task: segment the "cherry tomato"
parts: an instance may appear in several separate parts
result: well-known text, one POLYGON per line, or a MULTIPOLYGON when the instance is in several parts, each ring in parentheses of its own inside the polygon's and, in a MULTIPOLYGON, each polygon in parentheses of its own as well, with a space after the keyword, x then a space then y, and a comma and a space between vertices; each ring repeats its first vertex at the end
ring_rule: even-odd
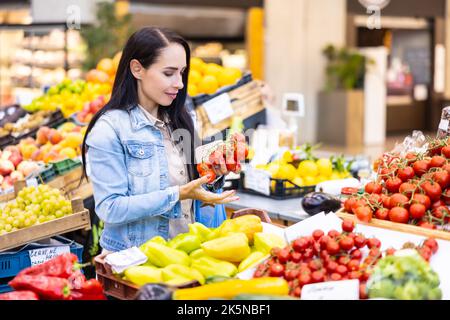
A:
MULTIPOLYGON (((360 262, 360 261, 356 259, 353 259, 348 262, 347 267, 350 271, 354 271, 359 270, 360 262)), ((359 279, 359 276, 358 277, 359 279)))
POLYGON ((407 223, 409 220, 409 213, 407 209, 400 207, 393 207, 393 208, 389 210, 389 219, 394 222, 403 223, 407 223))
POLYGON ((372 211, 369 207, 365 206, 366 207, 358 207, 355 212, 356 217, 361 221, 366 222, 370 222, 372 218, 372 211))
POLYGON ((427 221, 426 221, 423 220, 418 223, 418 226, 429 229, 436 229, 436 225, 433 224, 427 221))
POLYGON ((432 157, 429 164, 430 168, 437 167, 441 167, 447 162, 446 158, 445 158, 441 156, 437 155, 432 157))
POLYGON ((344 208, 346 212, 352 213, 352 207, 355 203, 356 202, 356 198, 352 197, 349 197, 349 198, 345 200, 344 204, 344 208))
POLYGON ((341 256, 340 256, 337 261, 338 264, 343 265, 347 265, 349 263, 350 259, 348 256, 343 256, 345 255, 341 256))
POLYGON ((370 249, 375 248, 379 248, 381 247, 381 243, 379 239, 375 238, 371 238, 367 240, 367 247, 370 249))
POLYGON ((412 203, 415 204, 415 203, 419 203, 425 206, 426 209, 429 209, 431 205, 431 201, 429 197, 423 194, 419 194, 415 193, 412 199, 412 203))
POLYGON ((322 267, 322 263, 320 259, 315 259, 311 261, 308 264, 309 269, 312 271, 316 271, 321 269, 322 267))
POLYGON ((367 299, 368 297, 367 289, 366 288, 366 284, 364 283, 360 283, 359 288, 359 295, 360 299, 367 299))
POLYGON ((426 211, 426 207, 423 204, 417 203, 410 205, 409 211, 411 218, 416 219, 420 219, 424 217, 426 211))
POLYGON ((390 198, 389 196, 385 196, 384 198, 383 196, 383 207, 389 209, 391 208, 390 203, 390 198))
POLYGON ((419 254, 427 261, 429 261, 431 257, 432 253, 432 250, 427 246, 423 246, 418 249, 419 254))
POLYGON ((299 276, 300 272, 299 270, 294 269, 292 270, 286 270, 284 274, 284 278, 288 281, 294 280, 295 279, 299 276))
POLYGON ((361 235, 357 235, 354 240, 355 244, 355 245, 357 248, 361 248, 365 246, 366 245, 366 241, 365 237, 361 235))
POLYGON ((291 255, 289 249, 285 248, 281 250, 280 250, 277 256, 279 262, 283 264, 287 262, 291 259, 291 255))
POLYGON ((388 248, 386 251, 386 255, 388 256, 390 255, 394 255, 394 254, 396 250, 395 249, 391 247, 392 248, 388 248))
POLYGON ((311 273, 301 273, 298 277, 298 281, 300 286, 303 286, 312 283, 311 273))
POLYGON ((429 247, 431 250, 434 255, 437 251, 439 247, 439 246, 437 242, 434 238, 430 238, 426 239, 423 245, 429 247))
POLYGON ((351 257, 353 261, 353 259, 360 260, 361 260, 362 256, 362 254, 360 250, 359 249, 355 249, 351 251, 351 257))
POLYGON ((330 273, 331 273, 335 272, 338 266, 338 263, 334 261, 329 261, 326 266, 327 271, 330 273))
POLYGON ((336 238, 340 236, 340 232, 334 229, 333 229, 329 231, 327 235, 331 238, 336 238))
POLYGON ((442 189, 440 185, 439 184, 432 181, 429 181, 427 180, 420 185, 421 187, 429 197, 430 197, 431 201, 436 201, 440 199, 442 193, 442 189))
POLYGON ((365 185, 365 192, 369 193, 370 194, 374 193, 377 194, 381 194, 382 190, 382 185, 376 182, 372 181, 365 185))
POLYGON ((444 146, 441 150, 442 153, 447 159, 450 158, 450 146, 444 146))
POLYGON ((316 271, 315 271, 311 274, 312 282, 315 283, 323 282, 325 279, 325 275, 323 271, 318 270, 316 271))
POLYGON ((342 250, 348 251, 352 249, 354 245, 354 240, 352 238, 348 237, 344 237, 339 241, 339 245, 342 250))
POLYGON ((407 182, 405 182, 401 184, 399 189, 399 193, 403 194, 408 197, 412 197, 411 196, 414 192, 415 194, 417 187, 418 189, 417 185, 407 182))
POLYGON ((446 205, 450 205, 450 188, 448 189, 446 189, 442 194, 441 199, 443 199, 443 200, 446 205))
POLYGON ((316 241, 319 240, 324 234, 324 232, 322 230, 319 229, 315 230, 312 234, 312 235, 315 241, 316 239, 316 241))
POLYGON ((322 250, 325 249, 326 249, 328 241, 332 238, 331 237, 327 235, 323 235, 325 236, 322 236, 320 240, 319 239, 320 246, 322 250))
POLYGON ((301 295, 301 287, 296 287, 293 292, 294 297, 295 297, 299 298, 301 295))
POLYGON ((273 277, 280 277, 284 275, 284 267, 282 264, 278 263, 275 263, 271 265, 269 269, 269 275, 273 277))
POLYGON ((400 178, 396 177, 392 177, 392 178, 387 179, 385 185, 386 189, 391 193, 395 193, 399 192, 399 189, 400 187, 403 182, 400 178))
POLYGON ((407 167, 399 169, 397 174, 400 179, 404 182, 414 178, 415 174, 414 169, 411 167, 407 166, 407 167))
POLYGON ((294 250, 294 251, 302 253, 303 252, 307 249, 308 245, 308 242, 303 238, 299 238, 295 240, 294 241, 292 245, 294 250))
POLYGON ((303 254, 304 261, 305 260, 311 259, 314 255, 314 253, 312 249, 309 248, 305 250, 303 254))
POLYGON ((405 155, 405 159, 409 160, 406 162, 409 164, 411 164, 417 160, 417 154, 412 152, 410 152, 405 155))
POLYGON ((375 211, 375 217, 378 219, 383 220, 387 220, 388 218, 388 214, 389 210, 386 208, 380 208, 375 211))
POLYGON ((429 170, 429 161, 423 160, 419 160, 415 162, 414 161, 413 167, 415 174, 420 177, 429 170))
POLYGON ((449 209, 445 206, 440 206, 432 210, 432 214, 438 219, 442 219, 442 218, 450 216, 449 215, 449 209))
POLYGON ((446 189, 450 184, 450 173, 444 170, 436 172, 433 175, 433 180, 439 184, 442 190, 446 189))
POLYGON ((367 201, 363 199, 358 199, 360 200, 356 200, 352 207, 352 212, 355 214, 357 208, 367 206, 367 201))
POLYGON ((342 279, 342 278, 341 274, 337 273, 332 273, 330 276, 330 280, 333 281, 338 281, 342 279))
POLYGON ((295 252, 295 251, 291 253, 291 259, 292 261, 297 263, 301 261, 302 259, 302 254, 299 252, 295 252))
POLYGON ((337 269, 336 267, 336 272, 340 274, 342 276, 347 275, 348 269, 345 265, 338 265, 337 269))
POLYGON ((394 194, 390 197, 390 207, 392 208, 398 206, 403 207, 407 207, 409 203, 409 201, 408 197, 402 194, 398 193, 394 194))
POLYGON ((330 255, 334 255, 338 253, 340 249, 338 242, 332 239, 328 241, 326 249, 330 255))
POLYGON ((347 234, 347 236, 353 239, 357 236, 355 233, 351 232, 347 234))

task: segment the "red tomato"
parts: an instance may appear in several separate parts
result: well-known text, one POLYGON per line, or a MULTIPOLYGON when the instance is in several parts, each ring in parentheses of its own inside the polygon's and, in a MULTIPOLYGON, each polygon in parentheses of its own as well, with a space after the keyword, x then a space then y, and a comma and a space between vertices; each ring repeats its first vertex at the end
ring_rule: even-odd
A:
POLYGON ((358 207, 355 212, 356 217, 361 221, 366 222, 370 222, 372 218, 372 211, 369 207, 365 206, 366 207, 358 207))
POLYGON ((427 247, 428 246, 424 246, 419 248, 418 247, 418 251, 421 256, 427 261, 429 261, 431 257, 432 253, 431 248, 427 247))
POLYGON ((381 252, 379 247, 372 247, 369 251, 369 256, 371 256, 375 258, 381 257, 381 252))
POLYGON ((429 181, 427 180, 420 185, 421 187, 429 197, 430 197, 431 201, 436 201, 440 199, 442 192, 441 186, 439 184, 432 181, 429 181))
POLYGON ((342 230, 345 232, 352 232, 355 226, 355 224, 353 220, 348 219, 344 219, 342 223, 342 230))
POLYGON ((423 194, 414 194, 412 202, 413 204, 415 203, 419 203, 425 206, 426 209, 429 209, 431 205, 431 201, 429 197, 423 194))
POLYGON ((392 177, 392 178, 387 179, 385 185, 386 189, 391 193, 395 193, 399 192, 399 189, 400 187, 403 182, 400 178, 396 177, 392 177))
POLYGON ((400 179, 404 182, 414 178, 415 174, 414 169, 411 167, 407 166, 407 167, 399 169, 397 174, 400 179))
POLYGON ((350 187, 343 187, 341 190, 341 194, 344 195, 353 195, 359 192, 359 189, 358 188, 350 187))
POLYGON ((340 232, 336 230, 333 229, 328 232, 328 236, 331 238, 338 238, 336 237, 340 236, 340 232))
POLYGON ((348 237, 344 237, 339 241, 339 245, 342 250, 348 251, 352 249, 354 245, 354 240, 352 238, 348 237))
POLYGON ((389 210, 389 219, 394 222, 403 223, 407 223, 409 220, 409 214, 408 210, 402 207, 393 207, 393 208, 389 210))
POLYGON ((337 263, 341 265, 345 265, 345 266, 349 263, 350 259, 348 256, 344 255, 343 255, 338 258, 337 263))
POLYGON ((450 173, 444 170, 436 172, 433 175, 433 180, 439 184, 442 190, 443 190, 446 188, 450 185, 450 173))
POLYGON ((439 246, 438 245, 437 241, 433 238, 428 238, 424 243, 423 245, 429 247, 431 250, 434 255, 437 251, 439 246))
POLYGON ((450 188, 448 189, 447 189, 443 192, 441 197, 445 203, 446 205, 450 205, 450 188))
POLYGON ((450 158, 450 146, 444 146, 441 151, 442 153, 447 159, 450 158))
POLYGON ((329 261, 326 266, 327 271, 330 273, 334 273, 336 270, 338 266, 338 263, 334 261, 329 261))
POLYGON ((314 253, 312 249, 309 248, 305 250, 303 254, 303 259, 306 260, 311 259, 314 255, 314 253))
POLYGON ((441 167, 445 164, 447 163, 446 158, 436 155, 438 156, 433 156, 430 161, 429 166, 430 168, 437 167, 441 167))
POLYGON ((365 246, 366 244, 366 239, 361 235, 357 235, 354 240, 355 244, 355 245, 357 248, 361 248, 365 246))
POLYGON ((349 197, 349 198, 345 200, 344 204, 344 208, 346 212, 352 213, 352 206, 355 204, 356 200, 354 197, 349 197))
POLYGON ((373 193, 375 194, 369 194, 369 200, 368 200, 370 204, 374 206, 378 206, 382 204, 382 199, 381 195, 373 193))
POLYGON ((312 282, 315 283, 323 282, 325 279, 325 275, 323 271, 318 271, 320 270, 316 271, 315 271, 311 274, 312 282))
POLYGON ((295 251, 300 253, 303 252, 307 249, 308 245, 308 242, 303 238, 299 238, 295 240, 294 241, 292 245, 294 250, 295 251))
POLYGON ((288 281, 294 280, 295 279, 299 276, 300 272, 299 270, 293 269, 294 270, 289 270, 285 271, 284 278, 288 281))
POLYGON ((350 256, 351 254, 352 261, 353 259, 360 260, 361 260, 362 256, 362 254, 360 250, 359 249, 356 249, 352 250, 350 256))
POLYGON ((381 194, 382 190, 382 186, 379 183, 372 181, 365 185, 365 192, 369 193, 370 194, 374 193, 377 194, 381 194))
POLYGON ((388 248, 386 251, 386 256, 393 255, 394 255, 394 254, 396 250, 395 249, 391 247, 392 248, 388 248))
POLYGON ((278 263, 275 263, 271 265, 269 269, 269 275, 273 277, 280 277, 284 275, 284 267, 283 265, 278 263))
POLYGON ((333 281, 338 281, 342 279, 342 276, 338 273, 332 273, 330 276, 330 280, 333 281))
POLYGON ((350 280, 351 279, 359 279, 361 276, 361 272, 360 272, 356 270, 351 270, 348 276, 350 280))
POLYGON ((340 274, 342 276, 347 275, 348 270, 346 266, 344 265, 338 265, 336 269, 336 272, 340 274))
POLYGON ((409 205, 409 201, 408 197, 402 194, 398 193, 396 193, 390 197, 390 207, 392 208, 398 206, 402 207, 406 207, 409 205))
POLYGON ((332 239, 328 241, 326 249, 330 255, 334 255, 338 253, 340 248, 338 242, 332 239))
POLYGON ((379 248, 381 247, 381 243, 379 239, 375 238, 371 238, 369 239, 368 239, 367 243, 367 247, 370 249, 375 248, 379 248))
POLYGON ((401 184, 399 189, 399 193, 406 195, 407 197, 411 197, 412 194, 415 193, 416 189, 418 188, 417 185, 411 183, 405 182, 401 184))
POLYGON ((324 235, 319 241, 321 249, 326 249, 328 241, 332 238, 327 235, 324 235))
POLYGON ((284 263, 288 262, 291 258, 290 250, 288 248, 284 248, 278 252, 277 257, 280 263, 284 264, 284 263))
POLYGON ((446 164, 442 167, 442 169, 448 171, 446 172, 450 173, 450 164, 448 163, 446 164))
POLYGON ((311 261, 308 264, 309 269, 312 271, 316 271, 321 269, 322 267, 322 263, 320 259, 315 259, 311 261))
POLYGON ((324 234, 324 232, 322 230, 319 229, 315 230, 312 234, 312 235, 315 241, 316 239, 316 241, 319 240, 324 234))
POLYGON ((310 273, 301 273, 298 278, 299 285, 302 286, 312 283, 312 281, 310 273))
POLYGON ((380 208, 375 211, 375 217, 378 219, 383 220, 387 220, 388 218, 388 214, 389 210, 386 208, 380 208))
POLYGON ((368 297, 367 289, 366 288, 366 284, 364 283, 360 283, 359 288, 359 295, 360 299, 367 299, 368 297))
POLYGON ((356 259, 353 259, 348 262, 347 267, 350 271, 354 271, 359 270, 360 262, 360 261, 356 259))
POLYGON ((291 253, 291 261, 298 263, 302 260, 302 254, 298 252, 295 252, 295 251, 291 253))
POLYGON ((427 221, 426 221, 423 220, 418 223, 418 226, 429 229, 436 229, 436 225, 433 224, 427 221))
POLYGON ((417 154, 415 153, 410 152, 405 155, 405 159, 407 159, 408 164, 410 164, 416 161, 417 159, 417 154))
POLYGON ((437 218, 437 219, 441 219, 449 216, 449 209, 445 206, 440 206, 432 210, 432 212, 433 216, 437 218))
POLYGON ((429 161, 423 160, 419 160, 415 162, 414 161, 413 167, 415 174, 420 177, 429 170, 429 161))
POLYGON ((384 198, 383 196, 383 207, 389 209, 391 208, 390 203, 390 198, 389 196, 385 196, 384 198))
POLYGON ((420 219, 424 217, 426 211, 426 207, 423 204, 417 203, 410 205, 409 211, 411 218, 416 219, 420 219))

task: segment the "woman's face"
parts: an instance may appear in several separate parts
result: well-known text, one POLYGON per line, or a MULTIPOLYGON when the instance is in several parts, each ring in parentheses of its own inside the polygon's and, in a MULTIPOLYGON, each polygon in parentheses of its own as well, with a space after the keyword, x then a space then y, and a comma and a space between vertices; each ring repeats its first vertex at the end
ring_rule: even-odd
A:
POLYGON ((186 67, 186 56, 185 49, 180 44, 172 43, 162 49, 159 56, 155 62, 146 69, 142 67, 137 60, 132 60, 130 63, 131 70, 138 81, 138 89, 147 103, 152 102, 162 106, 169 106, 177 96, 178 90, 182 89, 184 85, 182 79, 182 75, 186 67))

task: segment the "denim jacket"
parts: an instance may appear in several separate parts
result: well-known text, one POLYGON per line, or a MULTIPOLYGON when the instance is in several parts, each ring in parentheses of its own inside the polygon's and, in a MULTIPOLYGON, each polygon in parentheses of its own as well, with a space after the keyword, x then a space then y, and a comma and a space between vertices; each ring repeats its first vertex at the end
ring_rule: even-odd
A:
POLYGON ((181 214, 181 207, 179 199, 179 186, 169 187, 168 165, 165 154, 162 134, 159 129, 153 126, 140 109, 136 106, 126 110, 111 110, 106 113, 98 120, 87 138, 88 173, 94 189, 95 210, 100 219, 104 221, 104 229, 101 236, 100 245, 105 249, 111 251, 118 251, 134 246, 138 246, 153 237, 159 235, 167 239, 169 230, 169 219, 179 218, 181 214))

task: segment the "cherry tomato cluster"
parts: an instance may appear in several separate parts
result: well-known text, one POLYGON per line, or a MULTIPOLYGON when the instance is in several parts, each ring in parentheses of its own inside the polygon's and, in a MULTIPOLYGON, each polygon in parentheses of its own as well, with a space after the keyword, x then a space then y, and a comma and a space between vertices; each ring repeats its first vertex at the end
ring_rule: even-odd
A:
POLYGON ((246 143, 245 136, 241 133, 233 133, 227 141, 219 145, 206 156, 201 163, 197 164, 197 170, 200 176, 209 176, 208 183, 212 183, 216 178, 216 175, 214 169, 218 169, 225 165, 227 170, 238 174, 241 170, 241 166, 240 162, 246 159, 248 155, 248 147, 246 143))
MULTIPOLYGON (((412 243, 408 243, 404 244, 403 248, 411 248, 417 250, 418 252, 424 259, 425 260, 429 262, 432 255, 436 253, 438 251, 439 245, 438 247, 438 242, 433 238, 427 238, 421 245, 417 246, 416 245, 412 243)), ((394 254, 396 250, 392 248, 390 248, 386 250, 386 255, 390 255, 394 254)))
MULTIPOLYGON (((391 158, 387 161, 379 161, 375 164, 378 171, 378 180, 367 183, 363 194, 353 193, 344 203, 344 207, 347 212, 355 214, 359 220, 368 222, 373 218, 401 223, 408 223, 435 230, 437 226, 447 224, 450 220, 450 209, 446 206, 450 205, 450 149, 449 140, 436 140, 431 141, 429 150, 425 154, 409 153, 404 157, 391 158)), ((345 194, 349 194, 348 189, 345 194)))
POLYGON ((360 279, 360 299, 367 298, 365 285, 375 264, 382 256, 380 249, 382 243, 376 238, 366 239, 364 235, 353 233, 354 222, 347 219, 342 222, 342 232, 331 230, 326 234, 320 229, 314 231, 311 236, 300 237, 283 249, 277 248, 272 249, 271 257, 257 267, 253 277, 271 276, 276 277, 283 277, 288 281, 291 296, 300 297, 302 288, 305 284, 352 279, 360 279), (362 249, 367 247, 370 253, 363 259, 362 249))

